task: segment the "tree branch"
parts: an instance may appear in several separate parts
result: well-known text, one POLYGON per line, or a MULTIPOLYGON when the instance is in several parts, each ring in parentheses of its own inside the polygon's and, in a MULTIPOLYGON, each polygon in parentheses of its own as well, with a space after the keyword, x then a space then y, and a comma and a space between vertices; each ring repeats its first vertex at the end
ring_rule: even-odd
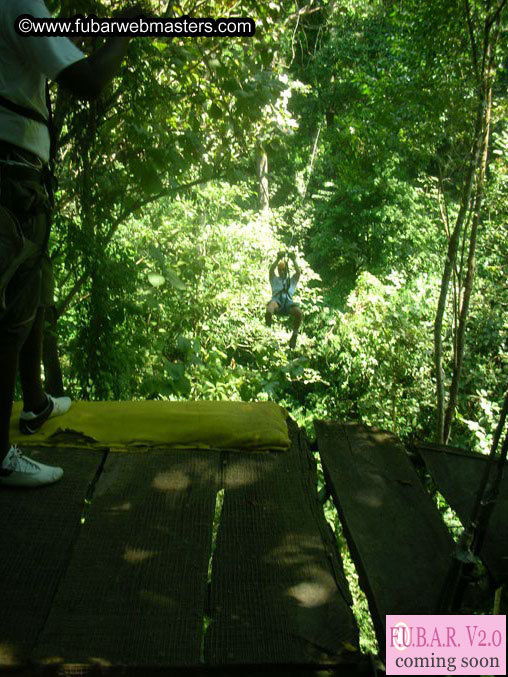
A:
POLYGON ((473 140, 473 148, 465 181, 463 187, 459 211, 456 219, 454 228, 449 241, 447 255, 443 272, 440 292, 434 325, 434 355, 437 402, 437 442, 444 443, 445 402, 444 385, 444 372, 442 362, 442 328, 450 281, 456 258, 460 234, 469 208, 474 180, 479 161, 482 148, 481 139, 481 134, 483 126, 483 105, 478 107, 473 140))
POLYGON ((480 78, 480 74, 478 68, 478 58, 477 47, 473 29, 471 11, 470 4, 469 0, 465 0, 467 21, 470 40, 471 46, 471 51, 475 76, 477 83, 479 82, 480 78))
POLYGON ((493 23, 498 21, 503 10, 507 2, 507 0, 502 0, 497 8, 492 14, 490 18, 487 18, 486 26, 490 29, 493 23))
POLYGON ((494 73, 494 55, 499 29, 499 17, 495 31, 487 48, 488 62, 482 85, 482 90, 485 94, 483 109, 481 157, 478 174, 477 187, 470 235, 466 275, 464 283, 464 290, 456 339, 456 349, 455 362, 449 396, 448 406, 445 415, 443 435, 444 443, 448 441, 455 412, 464 353, 465 349, 465 333, 475 273, 475 257, 478 225, 480 221, 481 210, 488 160, 488 152, 491 122, 493 77, 494 73))

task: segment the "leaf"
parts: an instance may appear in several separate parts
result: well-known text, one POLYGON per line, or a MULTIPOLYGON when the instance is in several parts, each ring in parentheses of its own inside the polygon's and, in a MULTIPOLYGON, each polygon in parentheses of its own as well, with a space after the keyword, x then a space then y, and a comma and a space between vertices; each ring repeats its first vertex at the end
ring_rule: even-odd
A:
MULTIPOLYGON (((153 259, 156 260, 165 275, 165 278, 152 272, 149 276, 149 280, 151 275, 163 279, 164 282, 166 280, 175 288, 182 291, 186 289, 186 285, 172 268, 166 264, 166 257, 159 247, 152 243, 148 243, 147 248, 153 259)), ((159 284, 154 284, 154 286, 162 286, 159 284)))
POLYGON ((165 278, 161 275, 157 273, 149 273, 148 275, 148 279, 150 283, 153 287, 157 288, 161 287, 164 283, 165 282, 165 278))
POLYGON ((180 335, 177 340, 177 349, 181 352, 185 354, 189 353, 192 349, 192 344, 191 340, 184 336, 180 335))
POLYGON ((144 192, 151 194, 156 193, 161 191, 163 187, 162 182, 157 172, 154 167, 152 162, 146 162, 139 158, 133 158, 130 162, 130 168, 134 176, 141 186, 144 192))
POLYGON ((152 243, 149 243, 147 247, 148 250, 150 254, 157 262, 163 266, 165 266, 165 257, 162 251, 156 246, 152 243))
POLYGON ((237 90, 238 90, 238 85, 237 81, 231 78, 229 78, 222 82, 221 87, 225 92, 232 94, 237 90))
POLYGON ((169 164, 168 153, 161 148, 150 148, 146 150, 151 161, 158 169, 163 170, 167 170, 168 164, 169 164))
POLYGON ((165 51, 168 47, 169 46, 167 42, 163 42, 159 40, 153 40, 153 43, 157 49, 161 52, 165 51))
POLYGON ((172 286, 179 290, 183 291, 187 288, 186 285, 178 276, 169 266, 165 266, 165 270, 168 280, 172 286))
POLYGON ((208 112, 211 118, 215 120, 220 119, 224 116, 222 111, 217 104, 213 103, 210 107, 208 112))

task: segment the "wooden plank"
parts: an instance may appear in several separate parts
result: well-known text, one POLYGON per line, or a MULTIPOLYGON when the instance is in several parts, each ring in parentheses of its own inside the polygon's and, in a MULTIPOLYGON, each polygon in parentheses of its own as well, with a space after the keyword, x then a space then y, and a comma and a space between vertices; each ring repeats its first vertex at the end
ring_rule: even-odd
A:
POLYGON ((53 598, 68 563, 73 544, 79 533, 81 516, 87 491, 103 459, 103 454, 66 448, 45 450, 31 449, 28 455, 35 460, 64 468, 64 476, 58 483, 35 489, 0 488, 0 516, 2 524, 0 531, 0 668, 22 664, 28 659, 49 613, 53 598))
MULTIPOLYGON (((423 459, 437 487, 464 524, 468 523, 487 461, 485 456, 472 452, 452 450, 434 445, 423 445, 415 447, 423 459)), ((495 580, 500 584, 508 582, 508 525, 506 518, 508 511, 508 464, 505 463, 498 499, 490 517, 488 528, 482 550, 480 554, 495 580)), ((492 470, 491 478, 492 480, 498 468, 492 470)))
POLYGON ((375 668, 367 656, 363 656, 361 661, 354 665, 346 663, 332 667, 288 664, 258 665, 227 666, 213 667, 203 666, 197 667, 189 666, 181 667, 127 666, 123 665, 115 666, 105 666, 85 664, 64 664, 45 666, 36 665, 7 672, 8 677, 269 677, 380 677, 385 674, 379 669, 375 668))
POLYGON ((375 430, 360 425, 315 421, 317 439, 326 479, 329 484, 359 575, 361 585, 367 595, 380 647, 384 647, 386 614, 427 614, 435 611, 443 581, 448 570, 453 548, 453 541, 430 497, 425 492, 413 468, 407 459, 404 447, 392 434, 375 430))
POLYGON ((213 563, 210 612, 211 621, 205 637, 205 658, 212 665, 335 662, 344 651, 344 641, 356 646, 358 635, 350 606, 351 599, 333 535, 325 520, 317 498, 313 462, 295 425, 290 424, 292 445, 289 451, 272 453, 229 453, 224 469, 224 500, 213 563))
POLYGON ((207 576, 220 454, 213 451, 174 450, 126 454, 110 454, 96 489, 91 506, 64 579, 56 596, 50 616, 36 649, 35 658, 42 662, 143 666, 199 665, 207 584, 207 576))

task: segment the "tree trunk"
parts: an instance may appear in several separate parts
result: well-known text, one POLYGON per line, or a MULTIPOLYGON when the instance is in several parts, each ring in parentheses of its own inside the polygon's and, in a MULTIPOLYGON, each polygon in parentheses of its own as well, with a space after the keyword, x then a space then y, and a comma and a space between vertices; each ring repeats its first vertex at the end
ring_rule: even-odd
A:
POLYGON ((492 105, 493 55, 498 32, 496 29, 492 42, 488 47, 487 59, 488 63, 483 86, 485 103, 483 144, 480 167, 477 180, 476 195, 469 242, 469 247, 463 295, 455 344, 456 348, 452 380, 450 388, 449 399, 444 422, 443 440, 446 444, 449 438, 454 415, 460 380, 465 344, 465 331, 467 324, 470 300, 472 293, 475 269, 475 256, 477 237, 477 233, 480 217, 488 159, 488 151, 490 132, 492 105))
POLYGON ((62 372, 58 352, 57 313, 55 305, 45 309, 45 321, 43 345, 43 361, 45 377, 45 391, 56 397, 60 397, 64 395, 62 372))
POLYGON ((491 32, 492 21, 486 21, 484 28, 481 73, 477 71, 479 61, 473 36, 471 37, 473 62, 478 75, 478 105, 474 131, 472 153, 462 191, 460 206, 454 229, 450 237, 447 255, 441 283, 441 288, 434 326, 434 352, 437 404, 437 422, 436 438, 439 443, 445 443, 449 436, 458 392, 464 347, 464 335, 474 274, 474 254, 476 243, 476 234, 481 206, 487 161, 492 95, 493 66, 495 55, 495 47, 503 2, 496 14, 496 30, 491 32), (473 213, 468 260, 468 266, 456 340, 456 351, 454 355, 454 370, 448 405, 445 412, 445 392, 442 350, 442 327, 451 276, 456 260, 460 235, 471 209, 473 213), (476 176, 476 196, 472 210, 471 199, 476 176))
POLYGON ((479 109, 476 121, 473 150, 462 192, 460 208, 456 220, 453 232, 450 237, 444 269, 442 277, 440 293, 434 326, 434 353, 437 399, 437 442, 444 443, 444 428, 445 406, 444 372, 442 362, 442 327, 451 276, 455 264, 460 236, 470 205, 475 173, 478 163, 481 148, 480 139, 482 124, 482 111, 479 109))

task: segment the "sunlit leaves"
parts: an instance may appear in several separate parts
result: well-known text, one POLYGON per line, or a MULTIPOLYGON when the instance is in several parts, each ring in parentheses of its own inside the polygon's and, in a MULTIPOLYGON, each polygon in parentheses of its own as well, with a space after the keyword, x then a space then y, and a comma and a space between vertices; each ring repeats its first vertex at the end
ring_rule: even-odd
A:
POLYGON ((162 275, 155 273, 148 273, 148 280, 153 287, 158 288, 161 286, 165 283, 165 279, 162 275))

